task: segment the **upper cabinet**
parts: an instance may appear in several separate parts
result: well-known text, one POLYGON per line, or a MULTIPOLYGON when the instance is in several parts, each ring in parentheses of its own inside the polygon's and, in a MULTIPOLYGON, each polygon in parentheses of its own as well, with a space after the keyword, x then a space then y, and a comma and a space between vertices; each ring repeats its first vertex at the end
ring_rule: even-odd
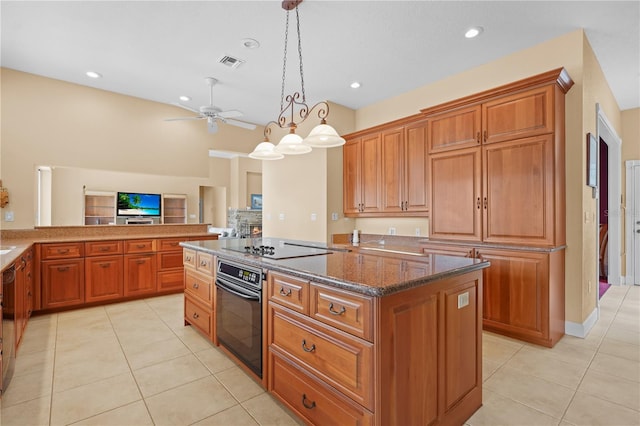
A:
POLYGON ((162 194, 162 223, 167 224, 182 224, 187 223, 187 196, 184 194, 162 194))
POLYGON ((430 170, 431 202, 430 239, 464 240, 549 247, 565 244, 565 162, 564 133, 564 94, 573 84, 564 70, 556 70, 499 88, 424 111, 429 121, 428 143, 430 151, 430 170))
POLYGON ((428 211, 428 159, 426 141, 427 121, 419 121, 397 126, 387 126, 364 133, 358 133, 347 137, 347 143, 343 146, 344 200, 344 212, 346 216, 356 216, 363 217, 408 215, 415 216, 427 215, 428 211))
POLYGON ((116 224, 116 192, 90 191, 86 190, 84 196, 84 225, 101 225, 116 224))

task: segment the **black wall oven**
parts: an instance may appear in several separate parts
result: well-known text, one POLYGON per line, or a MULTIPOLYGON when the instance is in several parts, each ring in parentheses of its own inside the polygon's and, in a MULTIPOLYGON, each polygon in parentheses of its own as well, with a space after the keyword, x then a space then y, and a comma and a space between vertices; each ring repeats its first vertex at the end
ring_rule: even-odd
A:
POLYGON ((262 378, 262 299, 263 271, 259 268, 220 259, 217 264, 216 283, 216 331, 218 343, 223 346, 233 354, 260 378, 262 378))

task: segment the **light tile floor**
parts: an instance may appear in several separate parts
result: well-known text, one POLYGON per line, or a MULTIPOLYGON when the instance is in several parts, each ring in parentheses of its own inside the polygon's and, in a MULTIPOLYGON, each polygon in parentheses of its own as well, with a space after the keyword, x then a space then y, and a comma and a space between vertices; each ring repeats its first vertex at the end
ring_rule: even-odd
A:
MULTIPOLYGON (((183 326, 181 294, 36 317, 30 320, 18 356, 14 378, 1 403, 1 425, 220 425, 297 425, 301 424, 224 355, 191 328, 183 326)), ((640 425, 640 287, 612 286, 601 300, 601 318, 586 339, 565 336, 552 350, 489 333, 483 335, 483 406, 466 423, 471 425, 640 425)))

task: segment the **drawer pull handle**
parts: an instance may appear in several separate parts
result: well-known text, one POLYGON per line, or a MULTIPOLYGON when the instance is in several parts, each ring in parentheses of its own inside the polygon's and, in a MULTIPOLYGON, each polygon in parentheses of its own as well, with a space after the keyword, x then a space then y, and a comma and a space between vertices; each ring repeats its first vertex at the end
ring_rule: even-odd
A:
POLYGON ((316 405, 315 401, 311 401, 311 403, 309 404, 307 404, 307 399, 306 394, 303 394, 302 397, 302 403, 306 409, 312 409, 316 407, 316 405))
POLYGON ((194 282, 193 284, 193 288, 196 289, 200 288, 199 287, 199 284, 194 282))
POLYGON ((192 258, 190 256, 186 256, 185 259, 187 262, 191 262, 192 258))
POLYGON ((343 305, 340 310, 341 311, 337 311, 332 308, 334 307, 333 303, 330 303, 328 309, 331 314, 336 315, 341 315, 345 313, 346 309, 343 305))
POLYGON ((306 341, 304 338, 302 342, 302 347, 305 352, 314 352, 316 348, 315 344, 312 344, 310 348, 306 346, 306 341))
POLYGON ((169 244, 171 245, 169 246, 176 246, 180 244, 178 242, 174 242, 169 244))
POLYGON ((196 312, 194 312, 192 316, 194 320, 195 319, 198 319, 199 317, 198 313, 196 312))
POLYGON ((100 247, 100 249, 99 250, 103 252, 109 251, 111 249, 108 247, 100 247))
POLYGON ((103 263, 100 263, 100 265, 102 268, 106 268, 110 266, 110 263, 106 263, 107 262, 103 263))
POLYGON ((208 264, 208 262, 204 260, 203 259, 200 263, 200 266, 207 266, 208 264))
POLYGON ((136 263, 139 264, 143 264, 147 261, 140 259, 139 261, 138 259, 136 263))
POLYGON ((57 250, 58 254, 65 254, 69 252, 69 249, 59 249, 57 250))
POLYGON ((289 290, 285 292, 283 287, 281 287, 279 292, 282 296, 289 297, 291 296, 292 292, 291 288, 286 289, 289 290))
POLYGON ((59 267, 56 269, 60 272, 64 272, 69 270, 69 267, 59 267))

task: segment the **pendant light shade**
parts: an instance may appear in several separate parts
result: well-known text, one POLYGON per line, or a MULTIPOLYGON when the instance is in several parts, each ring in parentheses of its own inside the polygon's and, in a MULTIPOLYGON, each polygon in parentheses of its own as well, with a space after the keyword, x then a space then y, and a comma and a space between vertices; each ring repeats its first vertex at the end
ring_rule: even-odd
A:
POLYGON ((275 149, 277 153, 289 155, 293 155, 304 154, 311 152, 311 147, 302 143, 303 141, 301 137, 293 132, 286 135, 282 138, 278 144, 275 149))
POLYGON ((266 141, 257 145, 253 152, 250 153, 248 157, 259 160, 278 160, 284 158, 283 154, 275 151, 275 146, 271 143, 266 141))
POLYGON ((308 136, 303 141, 304 144, 311 147, 322 148, 327 148, 341 146, 345 144, 345 139, 339 136, 335 129, 329 125, 323 123, 314 127, 308 136))

